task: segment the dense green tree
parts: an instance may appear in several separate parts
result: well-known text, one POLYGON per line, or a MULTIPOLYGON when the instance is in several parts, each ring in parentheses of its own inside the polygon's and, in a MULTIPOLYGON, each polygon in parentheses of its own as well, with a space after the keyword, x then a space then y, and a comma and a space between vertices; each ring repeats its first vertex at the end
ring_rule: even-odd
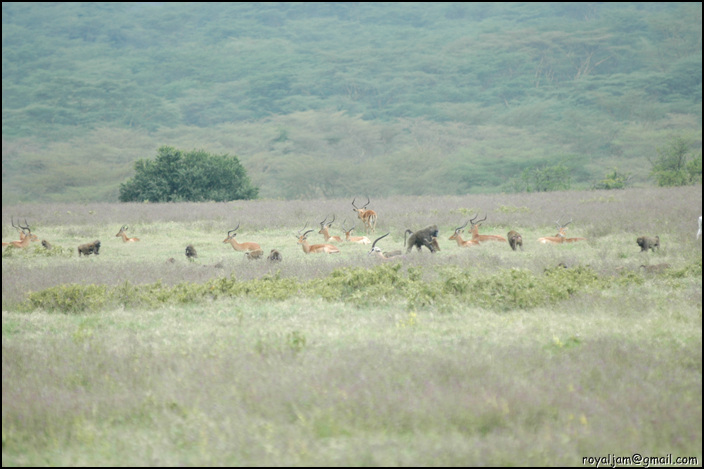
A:
POLYGON ((211 155, 203 151, 184 152, 171 147, 164 146, 159 149, 155 160, 140 159, 135 162, 136 176, 120 185, 119 200, 123 202, 137 201, 162 202, 189 201, 226 201, 258 198, 258 188, 253 186, 237 157, 226 155, 211 155))
POLYGON ((701 151, 698 155, 692 154, 691 147, 691 143, 684 137, 678 136, 673 138, 666 148, 657 148, 657 158, 652 162, 651 175, 655 180, 658 186, 678 186, 701 182, 702 176, 701 151))

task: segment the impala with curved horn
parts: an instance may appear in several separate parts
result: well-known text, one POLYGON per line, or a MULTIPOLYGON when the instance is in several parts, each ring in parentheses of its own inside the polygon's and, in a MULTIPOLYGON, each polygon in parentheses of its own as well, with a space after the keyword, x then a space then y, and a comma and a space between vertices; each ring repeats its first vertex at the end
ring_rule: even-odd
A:
POLYGON ((449 240, 455 240, 459 247, 468 247, 480 244, 479 241, 471 240, 464 240, 461 235, 461 234, 469 222, 468 220, 463 226, 455 228, 453 235, 449 237, 449 240))
POLYGON ((375 254, 376 256, 386 260, 395 257, 402 255, 402 251, 398 250, 387 252, 382 252, 380 248, 376 247, 376 243, 380 240, 389 235, 387 232, 386 234, 378 238, 373 242, 372 247, 368 254, 368 255, 375 254))
POLYGON ((346 237, 346 241, 349 242, 367 245, 372 243, 369 238, 365 236, 351 236, 351 232, 354 230, 354 226, 348 229, 343 221, 342 229, 345 233, 346 237))
POLYGON ((3 242, 2 245, 3 247, 11 245, 18 248, 27 248, 32 240, 36 240, 39 238, 37 236, 32 234, 30 229, 25 219, 25 227, 18 223, 18 227, 14 225, 14 220, 12 220, 12 226, 17 229, 20 233, 20 241, 3 242))
POLYGON ((370 201, 369 196, 367 202, 361 209, 354 204, 356 197, 352 202, 353 207, 353 211, 357 212, 359 219, 365 224, 365 233, 374 232, 377 220, 377 213, 373 210, 365 208, 369 205, 370 201))
POLYGON ((481 222, 485 221, 488 218, 485 214, 485 218, 481 220, 475 221, 478 216, 478 214, 472 219, 468 221, 471 223, 472 237, 473 241, 481 242, 492 241, 507 242, 506 238, 498 235, 479 235, 478 231, 478 227, 481 226, 481 222))
POLYGON ((240 224, 239 222, 235 229, 228 231, 228 235, 222 243, 230 243, 235 250, 238 251, 243 252, 261 250, 261 248, 259 244, 253 242, 249 242, 239 243, 235 238, 237 234, 236 231, 239 228, 240 224))
POLYGON ((335 219, 335 215, 333 215, 333 220, 327 223, 327 216, 320 224, 321 228, 318 233, 324 236, 326 242, 342 242, 341 236, 331 236, 329 233, 329 229, 334 221, 335 219))
POLYGON ((123 242, 127 243, 128 242, 136 242, 140 241, 140 239, 135 237, 128 237, 126 234, 128 227, 127 225, 123 225, 115 236, 115 237, 119 237, 121 236, 123 240, 123 242))
POLYGON ((557 235, 539 238, 538 241, 542 244, 560 244, 565 242, 566 232, 566 228, 571 222, 572 224, 572 219, 568 222, 564 224, 564 225, 560 223, 561 217, 556 221, 556 224, 558 231, 557 235))
POLYGON ((320 244, 310 245, 307 240, 307 235, 315 230, 312 229, 308 230, 301 234, 301 233, 307 226, 307 222, 303 229, 298 231, 297 242, 301 245, 303 250, 306 254, 313 253, 322 253, 331 254, 340 253, 340 249, 331 244, 320 244))

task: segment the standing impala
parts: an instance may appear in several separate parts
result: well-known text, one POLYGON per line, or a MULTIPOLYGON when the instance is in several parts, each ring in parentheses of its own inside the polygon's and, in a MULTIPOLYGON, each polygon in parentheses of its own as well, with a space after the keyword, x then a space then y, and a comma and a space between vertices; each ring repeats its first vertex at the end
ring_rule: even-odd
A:
POLYGON ((472 240, 474 241, 481 242, 492 241, 507 242, 506 238, 498 235, 479 235, 478 231, 478 227, 481 226, 481 222, 485 221, 487 217, 486 214, 484 219, 475 222, 474 220, 478 217, 478 213, 473 219, 469 220, 472 226, 472 240))
POLYGON ((469 221, 462 226, 456 228, 453 235, 448 239, 452 240, 456 240, 459 247, 469 247, 475 245, 480 245, 479 241, 471 240, 465 240, 460 236, 469 221))
POLYGON ((308 233, 313 232, 313 229, 306 231, 302 234, 300 233, 307 227, 307 222, 303 229, 298 232, 297 241, 302 247, 303 251, 307 254, 312 253, 322 253, 331 254, 340 253, 340 249, 335 246, 330 244, 320 244, 310 245, 307 240, 308 233))
POLYGON ((121 236, 123 240, 123 242, 127 243, 128 242, 137 242, 141 239, 134 237, 131 238, 126 235, 126 231, 129 227, 127 225, 123 225, 115 236, 115 237, 119 237, 121 236))
POLYGON ((341 242, 342 240, 340 236, 331 236, 329 233, 329 229, 336 218, 334 214, 331 222, 327 223, 327 216, 320 224, 321 228, 318 234, 322 234, 324 237, 326 242, 341 242))
POLYGON ((373 210, 365 208, 369 205, 370 201, 368 196, 368 201, 362 208, 358 208, 354 203, 356 198, 352 200, 353 211, 357 212, 359 219, 361 219, 365 226, 365 233, 374 232, 377 220, 377 213, 373 210))
POLYGON ((222 243, 230 243, 235 251, 246 252, 251 251, 262 250, 259 244, 253 242, 249 242, 239 243, 235 238, 237 233, 236 232, 240 225, 240 222, 235 229, 228 231, 228 235, 222 243))
POLYGON ((351 236, 351 232, 354 230, 354 226, 348 230, 343 222, 342 228, 345 233, 346 237, 346 241, 349 242, 367 245, 372 243, 369 238, 365 236, 351 236))

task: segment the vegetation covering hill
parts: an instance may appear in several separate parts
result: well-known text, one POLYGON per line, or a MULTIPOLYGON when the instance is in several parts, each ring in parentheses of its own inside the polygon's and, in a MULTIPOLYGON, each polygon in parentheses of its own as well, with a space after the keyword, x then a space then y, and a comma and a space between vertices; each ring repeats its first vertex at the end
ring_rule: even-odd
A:
POLYGON ((162 145, 238 156, 264 198, 295 198, 451 194, 523 190, 520 176, 532 168, 565 167, 572 188, 587 188, 615 168, 632 176, 633 184, 648 185, 649 159, 674 136, 687 139, 700 152, 701 139, 701 3, 518 4, 484 3, 284 3, 280 4, 222 3, 3 3, 3 202, 117 200, 119 184, 134 174, 133 161, 153 156, 162 145))

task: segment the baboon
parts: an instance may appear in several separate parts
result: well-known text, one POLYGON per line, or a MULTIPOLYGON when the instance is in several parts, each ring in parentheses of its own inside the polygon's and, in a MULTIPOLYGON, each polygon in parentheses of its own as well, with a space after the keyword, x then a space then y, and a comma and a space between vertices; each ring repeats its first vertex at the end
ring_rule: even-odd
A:
POLYGON ((282 261, 282 257, 281 253, 277 250, 273 248, 270 252, 269 256, 267 258, 268 261, 273 262, 280 262, 282 261))
POLYGON ((654 252, 656 248, 660 248, 660 243, 659 236, 656 236, 653 238, 645 236, 637 237, 637 243, 641 248, 641 252, 647 251, 649 249, 654 252))
POLYGON ((95 240, 94 242, 90 243, 83 244, 78 246, 78 250, 79 256, 83 255, 87 256, 91 254, 99 255, 99 251, 101 244, 100 240, 95 240))
POLYGON ((250 251, 245 253, 245 256, 250 260, 261 259, 263 256, 263 250, 259 249, 259 250, 250 251))
POLYGON ((42 240, 42 242, 41 243, 44 248, 48 250, 51 250, 53 246, 46 240, 42 240))
POLYGON ((519 233, 514 230, 512 230, 508 232, 507 237, 510 247, 511 245, 512 250, 516 251, 517 247, 520 247, 521 250, 523 250, 523 244, 522 237, 519 233))
POLYGON ((186 247, 185 252, 185 254, 188 259, 191 260, 198 257, 195 247, 191 244, 190 244, 186 247))
POLYGON ((436 239, 439 233, 437 225, 431 225, 423 229, 415 232, 407 229, 404 234, 404 243, 407 247, 407 253, 411 251, 414 246, 420 251, 422 246, 426 246, 432 253, 439 249, 438 244, 436 239), (406 241, 406 234, 410 234, 410 235, 406 241))

